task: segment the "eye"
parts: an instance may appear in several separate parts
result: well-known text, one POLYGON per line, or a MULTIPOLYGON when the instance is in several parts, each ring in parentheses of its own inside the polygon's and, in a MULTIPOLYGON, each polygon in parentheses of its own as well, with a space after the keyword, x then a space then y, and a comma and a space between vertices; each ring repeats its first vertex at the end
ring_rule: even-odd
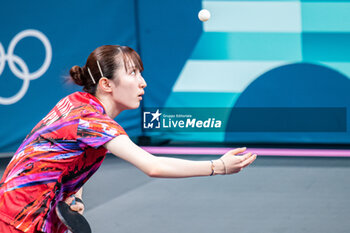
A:
POLYGON ((136 76, 136 69, 132 69, 134 70, 131 70, 130 74, 134 76, 135 74, 136 76))
POLYGON ((139 77, 137 76, 141 75, 141 73, 139 69, 135 68, 130 71, 130 75, 132 76, 139 77))

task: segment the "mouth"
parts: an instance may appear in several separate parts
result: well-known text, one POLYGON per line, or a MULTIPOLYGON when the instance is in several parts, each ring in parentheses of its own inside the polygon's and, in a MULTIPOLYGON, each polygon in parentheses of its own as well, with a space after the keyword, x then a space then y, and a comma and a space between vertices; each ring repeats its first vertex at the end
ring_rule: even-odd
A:
POLYGON ((141 100, 142 100, 142 95, 143 97, 144 93, 142 93, 138 95, 138 99, 141 100))

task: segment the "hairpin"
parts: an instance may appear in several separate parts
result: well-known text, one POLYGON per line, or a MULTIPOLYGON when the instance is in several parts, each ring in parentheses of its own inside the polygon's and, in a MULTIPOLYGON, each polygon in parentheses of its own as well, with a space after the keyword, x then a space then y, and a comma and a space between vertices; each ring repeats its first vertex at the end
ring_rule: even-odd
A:
POLYGON ((88 66, 87 68, 88 72, 94 84, 96 84, 96 83, 93 77, 89 68, 88 66))

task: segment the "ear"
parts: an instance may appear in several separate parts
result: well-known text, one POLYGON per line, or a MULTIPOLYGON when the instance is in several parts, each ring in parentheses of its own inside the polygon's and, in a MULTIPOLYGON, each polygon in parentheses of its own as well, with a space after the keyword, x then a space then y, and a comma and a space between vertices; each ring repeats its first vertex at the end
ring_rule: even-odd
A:
POLYGON ((102 90, 106 92, 112 92, 112 87, 110 83, 110 80, 105 77, 101 77, 99 80, 98 85, 100 88, 102 90))

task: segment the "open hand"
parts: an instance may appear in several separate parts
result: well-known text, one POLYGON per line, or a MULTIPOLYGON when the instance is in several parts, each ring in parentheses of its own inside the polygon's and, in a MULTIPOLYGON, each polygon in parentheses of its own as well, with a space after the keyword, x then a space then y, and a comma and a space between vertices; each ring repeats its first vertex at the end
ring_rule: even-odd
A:
POLYGON ((230 174, 237 173, 249 165, 255 160, 257 156, 256 154, 248 153, 241 155, 236 155, 242 153, 247 149, 245 148, 236 148, 238 149, 231 150, 224 154, 219 160, 223 160, 220 162, 222 162, 224 169, 224 174, 230 174))

